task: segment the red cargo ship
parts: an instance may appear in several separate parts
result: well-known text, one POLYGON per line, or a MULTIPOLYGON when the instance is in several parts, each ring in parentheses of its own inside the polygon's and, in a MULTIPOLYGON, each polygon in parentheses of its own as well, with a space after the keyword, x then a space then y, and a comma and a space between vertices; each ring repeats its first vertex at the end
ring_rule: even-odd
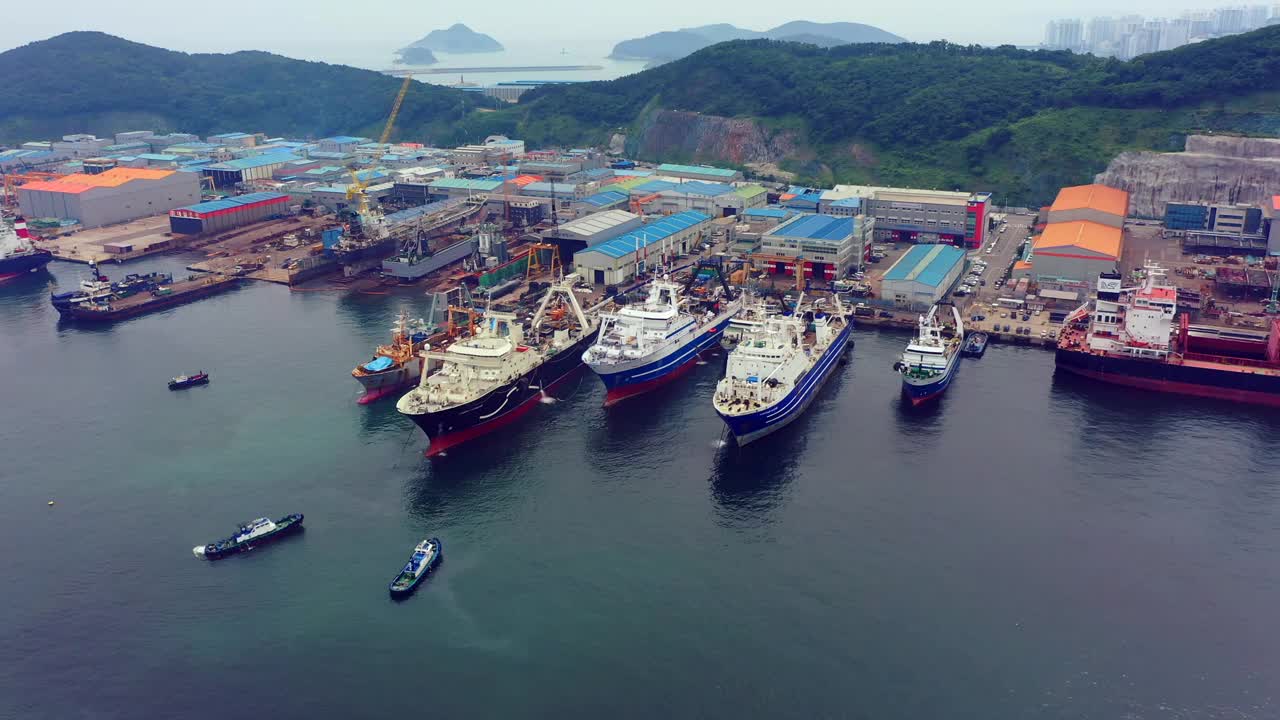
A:
POLYGON ((1061 370, 1105 382, 1147 389, 1280 407, 1280 318, 1270 318, 1270 333, 1262 334, 1228 328, 1192 326, 1186 313, 1178 316, 1176 288, 1163 282, 1164 272, 1156 266, 1148 266, 1146 279, 1139 288, 1121 288, 1121 275, 1104 273, 1099 279, 1097 300, 1091 306, 1086 304, 1067 317, 1059 339, 1055 365, 1061 370))

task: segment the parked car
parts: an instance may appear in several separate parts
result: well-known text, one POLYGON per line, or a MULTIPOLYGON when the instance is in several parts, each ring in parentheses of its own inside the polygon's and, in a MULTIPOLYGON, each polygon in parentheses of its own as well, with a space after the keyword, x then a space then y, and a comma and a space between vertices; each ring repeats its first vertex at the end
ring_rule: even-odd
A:
POLYGON ((1006 324, 1004 325, 1003 326, 1003 332, 1010 332, 1011 328, 1011 326, 1007 324, 1006 324))

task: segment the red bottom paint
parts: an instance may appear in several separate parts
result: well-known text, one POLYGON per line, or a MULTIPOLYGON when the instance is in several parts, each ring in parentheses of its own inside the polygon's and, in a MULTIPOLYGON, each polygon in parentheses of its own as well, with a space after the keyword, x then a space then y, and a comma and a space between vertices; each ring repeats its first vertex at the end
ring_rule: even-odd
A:
POLYGON ((921 405, 932 401, 938 398, 942 394, 942 390, 940 392, 921 397, 909 396, 912 407, 917 407, 921 405))
POLYGON ((603 406, 609 408, 624 400, 649 392, 670 382, 688 373, 695 365, 700 354, 696 353, 681 366, 670 372, 656 379, 639 383, 635 383, 608 390, 603 406))
POLYGON ((461 431, 440 436, 431 439, 431 444, 425 453, 426 457, 433 457, 451 448, 510 424, 527 413, 540 402, 542 396, 540 393, 532 396, 514 409, 491 421, 479 424, 461 431))
POLYGON ((564 381, 576 374, 584 366, 580 364, 574 369, 543 387, 541 392, 536 393, 517 407, 493 420, 476 425, 461 431, 432 438, 430 446, 424 454, 428 457, 433 457, 451 448, 508 425, 517 420, 539 404, 544 396, 564 381))
POLYGON ((0 282, 8 281, 26 274, 25 272, 20 272, 18 273, 12 273, 0 274, 0 282))
POLYGON ((361 405, 366 405, 394 394, 407 388, 407 384, 400 384, 372 390, 366 391, 361 397, 357 399, 357 403, 361 405))
POLYGON ((1103 382, 1135 388, 1247 403, 1280 407, 1280 395, 1255 391, 1241 390, 1189 383, 1161 380, 1109 373, 1103 373, 1077 368, 1067 365, 1060 365, 1059 368, 1080 376, 1103 382))

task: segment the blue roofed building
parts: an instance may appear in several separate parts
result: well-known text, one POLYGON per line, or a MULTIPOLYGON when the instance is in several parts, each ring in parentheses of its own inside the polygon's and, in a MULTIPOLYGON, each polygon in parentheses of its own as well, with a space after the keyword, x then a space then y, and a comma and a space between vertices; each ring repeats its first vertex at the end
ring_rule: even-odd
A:
POLYGON ((582 199, 579 205, 578 212, 582 215, 613 209, 625 210, 628 206, 629 198, 626 193, 615 191, 604 191, 582 199))
POLYGON ((965 251, 957 247, 943 244, 915 245, 892 265, 882 280, 880 295, 882 299, 892 301, 896 307, 914 311, 923 311, 943 298, 962 275, 965 263, 965 251))
POLYGON ((667 216, 618 236, 590 246, 573 255, 574 269, 586 280, 598 285, 619 285, 660 265, 671 265, 677 256, 688 253, 693 247, 701 243, 711 230, 711 216, 697 211, 686 211, 667 216))
POLYGON ((760 259, 767 264, 766 271, 781 274, 794 274, 796 261, 802 259, 805 263, 807 276, 815 280, 835 280, 861 268, 868 254, 874 231, 874 221, 864 216, 842 217, 801 213, 767 231, 762 237, 760 259))
POLYGON ((212 178, 215 188, 232 187, 238 184, 254 180, 271 179, 273 172, 291 162, 299 160, 298 156, 284 152, 279 152, 225 161, 205 166, 203 170, 205 175, 212 178))

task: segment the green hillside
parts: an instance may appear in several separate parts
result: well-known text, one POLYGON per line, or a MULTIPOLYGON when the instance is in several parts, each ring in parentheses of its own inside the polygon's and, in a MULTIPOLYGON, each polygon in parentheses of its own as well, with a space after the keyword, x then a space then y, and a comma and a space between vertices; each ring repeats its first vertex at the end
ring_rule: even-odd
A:
MULTIPOLYGON (((546 87, 526 94, 518 106, 502 106, 473 94, 419 83, 412 86, 394 137, 441 144, 476 141, 496 132, 526 139, 531 146, 605 144, 615 132, 628 135, 628 151, 646 160, 720 162, 761 156, 813 183, 860 182, 992 190, 1003 203, 1041 203, 1061 185, 1090 180, 1118 152, 1134 149, 1178 150, 1187 133, 1209 131, 1280 136, 1280 26, 1122 62, 1060 52, 958 46, 950 43, 844 45, 830 48, 766 40, 741 40, 714 45, 673 63, 613 81, 546 87), (705 115, 745 119, 756 133, 787 140, 739 153, 740 137, 714 136, 720 143, 689 143, 690 132, 722 133, 705 115), (689 111, 678 126, 664 125, 664 110, 689 111)), ((349 67, 293 60, 265 53, 187 54, 146 46, 98 33, 70 33, 0 54, 0 142, 145 128, 211 133, 242 129, 301 137, 339 133, 378 134, 400 82, 395 78, 349 67)))
MULTIPOLYGON (((199 134, 244 130, 303 136, 353 132, 378 135, 401 81, 383 74, 344 66, 294 60, 262 52, 223 54, 188 54, 147 46, 100 33, 76 31, 0 53, 0 143, 51 138, 74 132, 110 133, 143 128, 193 132, 199 134)), ((489 102, 456 90, 416 83, 405 100, 399 127, 413 128, 414 138, 449 143, 459 139, 465 116, 489 102)))
MULTIPOLYGON (((991 189, 1013 202, 1043 202, 1062 184, 1087 180, 1119 151, 1131 149, 1177 150, 1187 133, 1208 130, 1280 135, 1280 114, 1269 91, 1280 89, 1280 26, 1122 62, 1067 53, 959 46, 952 44, 848 45, 825 49, 809 45, 756 40, 722 43, 665 66, 614 81, 546 88, 527 94, 518 107, 486 117, 485 123, 536 143, 579 144, 605 142, 614 131, 636 136, 659 108, 757 120, 768 129, 792 129, 800 139, 798 150, 780 164, 814 182, 848 181, 991 189)), ((717 157, 682 157, 674 159, 716 161, 717 157)))

